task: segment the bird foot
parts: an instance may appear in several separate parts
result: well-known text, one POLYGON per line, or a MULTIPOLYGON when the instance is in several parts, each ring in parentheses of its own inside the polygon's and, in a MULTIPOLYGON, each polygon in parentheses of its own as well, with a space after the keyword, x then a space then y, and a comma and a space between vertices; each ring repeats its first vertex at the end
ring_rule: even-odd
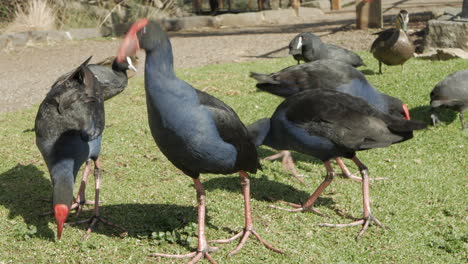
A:
POLYGON ((228 254, 228 258, 229 257, 237 253, 242 249, 246 242, 249 236, 253 234, 265 247, 269 249, 278 253, 284 254, 284 252, 274 247, 264 240, 257 232, 252 229, 245 229, 244 227, 244 230, 238 233, 232 237, 228 239, 223 239, 210 241, 210 242, 215 243, 229 243, 235 240, 240 237, 242 237, 239 243, 235 249, 228 254))
POLYGON ((365 217, 352 222, 347 224, 331 224, 325 223, 319 224, 319 226, 324 227, 345 227, 363 225, 362 229, 361 230, 355 239, 359 239, 366 231, 371 223, 374 222, 379 226, 385 229, 389 229, 387 227, 382 224, 379 220, 372 215, 367 216, 369 217, 365 217))
POLYGON ((93 216, 87 219, 68 223, 65 224, 69 225, 73 225, 84 224, 89 223, 89 226, 87 230, 85 235, 83 236, 83 240, 85 240, 90 237, 89 236, 92 231, 92 230, 96 225, 98 222, 102 222, 103 224, 108 225, 114 228, 119 229, 122 231, 120 235, 122 237, 124 237, 128 235, 128 231, 124 228, 123 227, 112 222, 104 218, 99 216, 93 215, 93 216))
POLYGON ((303 205, 301 204, 296 204, 280 200, 277 202, 283 203, 292 207, 296 209, 291 209, 280 207, 274 205, 270 205, 269 207, 290 212, 312 212, 320 216, 325 217, 329 217, 318 210, 312 207, 303 207, 303 205))
POLYGON ((217 264, 216 263, 210 255, 209 252, 214 252, 218 251, 218 247, 209 247, 209 245, 206 249, 202 250, 200 250, 186 254, 177 255, 158 253, 153 253, 149 255, 152 257, 158 257, 175 258, 179 259, 184 258, 193 258, 187 263, 191 264, 195 263, 202 259, 202 258, 206 258, 210 263, 215 264, 217 264))
MULTIPOLYGON (((340 174, 339 175, 344 178, 345 178, 358 182, 362 182, 362 178, 354 175, 355 174, 350 174, 348 175, 344 173, 340 174)), ((370 181, 381 180, 386 180, 389 178, 383 177, 378 177, 380 178, 375 178, 369 179, 370 181)))
POLYGON ((430 115, 432 122, 433 126, 436 127, 437 127, 437 124, 441 124, 442 123, 436 114, 434 114, 434 113, 430 115))

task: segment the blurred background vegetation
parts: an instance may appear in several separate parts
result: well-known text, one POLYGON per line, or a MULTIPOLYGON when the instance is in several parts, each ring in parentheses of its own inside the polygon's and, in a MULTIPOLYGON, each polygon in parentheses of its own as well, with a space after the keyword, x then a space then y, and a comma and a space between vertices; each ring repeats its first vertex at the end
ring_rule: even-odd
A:
POLYGON ((108 26, 112 23, 122 23, 128 21, 133 21, 139 17, 161 18, 187 16, 191 13, 191 1, 185 0, 31 0, 27 1, 15 0, 0 0, 0 27, 2 31, 9 32, 35 30, 67 29, 72 28, 95 27, 108 26))
MULTIPOLYGON (((195 15, 192 12, 192 0, 26 0, 0 0, 0 31, 4 33, 37 30, 49 30, 56 29, 63 30, 73 28, 108 27, 114 28, 116 24, 124 24, 133 21, 137 18, 146 17, 157 19, 195 15)), ((257 1, 254 0, 224 0, 224 8, 217 14, 228 12, 236 13, 241 12, 250 11, 250 9, 257 10, 257 1), (249 1, 250 1, 251 8, 249 8, 249 1)), ((202 0, 202 10, 200 14, 211 14, 209 0, 202 0)), ((277 1, 271 1, 271 8, 275 9, 281 6, 287 7, 288 0, 279 0, 277 1)))

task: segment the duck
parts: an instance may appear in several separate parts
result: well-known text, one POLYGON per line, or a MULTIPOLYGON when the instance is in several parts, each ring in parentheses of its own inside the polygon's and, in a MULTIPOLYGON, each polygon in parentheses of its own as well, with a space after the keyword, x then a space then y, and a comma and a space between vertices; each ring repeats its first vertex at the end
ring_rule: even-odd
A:
POLYGON ((407 10, 401 10, 397 16, 395 22, 395 28, 391 28, 374 34, 379 36, 374 40, 371 46, 371 52, 376 60, 377 59, 379 63, 379 74, 382 74, 382 63, 390 66, 397 65, 401 65, 403 71, 403 66, 405 62, 414 56, 415 47, 409 38, 407 34, 409 19, 409 14, 407 10))
POLYGON ((312 207, 315 201, 332 181, 335 175, 329 160, 340 157, 351 159, 359 168, 362 179, 363 205, 363 217, 351 223, 338 225, 322 224, 322 226, 348 226, 363 225, 358 237, 362 236, 371 222, 384 227, 379 220, 372 215, 370 205, 368 167, 357 157, 356 152, 366 150, 385 147, 411 139, 414 131, 426 128, 426 124, 422 122, 395 117, 377 110, 361 98, 334 90, 324 89, 314 89, 301 92, 286 98, 276 109, 270 118, 262 118, 247 127, 254 143, 257 147, 264 145, 280 150, 293 150, 314 157, 323 161, 327 173, 325 179, 304 204, 287 203, 295 209, 274 207, 293 212, 313 211, 320 215, 324 214, 312 207))
MULTIPOLYGON (((399 99, 381 92, 371 85, 361 72, 347 63, 333 60, 319 60, 311 62, 287 67, 275 73, 267 74, 251 72, 249 76, 257 81, 256 86, 260 90, 285 98, 287 98, 295 94, 308 90, 331 89, 362 98, 365 101, 377 109, 385 113, 401 118, 410 119, 408 107, 399 99)), ((271 160, 279 158, 283 158, 282 164, 285 171, 289 171, 300 181, 304 183, 302 178, 295 169, 293 160, 290 152, 284 150, 277 154, 264 159, 271 160)), ((357 181, 361 179, 351 174, 339 157, 336 160, 342 170, 345 177, 357 181)))
POLYGON ((289 53, 296 60, 298 64, 302 61, 309 62, 326 59, 335 60, 343 62, 355 67, 365 66, 365 64, 359 55, 351 51, 341 47, 331 44, 323 43, 320 38, 316 35, 312 33, 308 32, 304 32, 297 35, 293 38, 289 44, 289 53))
POLYGON ((263 240, 253 227, 250 202, 250 190, 249 173, 254 173, 261 168, 255 146, 251 140, 249 132, 233 109, 217 98, 194 87, 176 76, 174 71, 172 46, 168 35, 157 22, 146 19, 140 19, 131 26, 120 46, 117 61, 122 62, 127 56, 135 54, 136 50, 141 49, 145 50, 146 55, 145 68, 145 89, 149 126, 154 140, 159 149, 174 166, 192 179, 196 191, 198 204, 198 243, 197 250, 183 255, 176 255, 157 253, 150 254, 155 257, 184 258, 191 258, 190 263, 194 263, 206 257, 211 263, 215 263, 210 253, 217 250, 208 244, 205 234, 205 224, 206 196, 203 185, 200 180, 200 174, 208 173, 217 174, 226 174, 239 173, 244 200, 244 214, 245 218, 244 229, 230 239, 210 241, 214 243, 226 243, 241 238, 239 244, 229 255, 236 254, 245 244, 249 236, 253 235, 266 247, 278 253, 283 253, 263 240))
POLYGON ((53 188, 53 210, 57 225, 57 239, 61 240, 64 224, 72 207, 80 207, 84 202, 84 190, 90 170, 90 161, 94 161, 94 173, 96 190, 94 204, 94 215, 90 218, 79 223, 90 223, 85 236, 87 238, 96 224, 100 222, 121 228, 100 216, 99 209, 99 193, 101 174, 101 168, 99 160, 103 132, 105 125, 104 100, 101 87, 87 65, 91 57, 90 57, 74 70, 64 77, 59 78, 52 86, 45 98, 40 105, 35 120, 35 128, 36 144, 45 161, 51 177, 53 188), (86 163, 84 171, 82 184, 75 202, 73 195, 74 184, 79 168, 86 163))
POLYGON ((440 123, 440 121, 436 114, 436 110, 440 108, 447 108, 459 112, 459 117, 461 124, 461 129, 464 130, 466 129, 466 125, 464 119, 464 113, 468 108, 468 88, 467 84, 468 80, 468 70, 460 70, 449 75, 438 83, 433 89, 430 94, 430 104, 432 112, 431 117, 434 126, 436 126, 436 123, 440 123))

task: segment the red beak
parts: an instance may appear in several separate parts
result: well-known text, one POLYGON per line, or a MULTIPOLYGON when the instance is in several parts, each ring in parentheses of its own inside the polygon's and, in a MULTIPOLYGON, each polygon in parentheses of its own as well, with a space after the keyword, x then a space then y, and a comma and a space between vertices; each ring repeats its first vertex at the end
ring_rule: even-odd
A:
POLYGON ((405 119, 408 120, 410 120, 410 116, 408 108, 406 104, 403 104, 402 107, 405 115, 405 119))
POLYGON ((56 219, 57 225, 57 237, 59 241, 61 238, 62 233, 64 224, 68 216, 69 210, 68 206, 64 204, 58 204, 54 206, 54 214, 56 219))
POLYGON ((122 41, 117 54, 117 62, 124 62, 127 56, 131 56, 135 55, 138 49, 140 49, 138 38, 136 34, 138 32, 142 29, 148 24, 149 20, 146 18, 138 20, 137 20, 130 28, 122 41))

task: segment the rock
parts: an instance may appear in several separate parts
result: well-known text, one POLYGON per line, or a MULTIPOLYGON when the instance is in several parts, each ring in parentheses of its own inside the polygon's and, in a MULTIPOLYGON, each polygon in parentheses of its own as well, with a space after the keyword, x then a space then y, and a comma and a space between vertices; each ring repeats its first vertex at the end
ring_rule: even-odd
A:
POLYGON ((250 13, 230 14, 225 14, 217 16, 215 18, 220 27, 242 27, 256 25, 263 24, 263 16, 262 12, 248 12, 250 13))
POLYGON ((11 34, 11 37, 10 37, 12 45, 15 47, 22 47, 26 45, 28 43, 29 37, 27 32, 23 32, 19 33, 15 33, 11 34))
POLYGON ((99 29, 95 28, 80 28, 76 29, 71 29, 67 31, 70 35, 73 40, 80 40, 93 38, 97 38, 102 37, 102 36, 99 29))
POLYGON ((315 0, 307 3, 307 7, 318 8, 322 10, 330 10, 331 8, 331 1, 329 0, 315 0))
POLYGON ((211 27, 218 27, 218 21, 214 17, 208 16, 188 16, 190 17, 174 18, 164 19, 160 20, 161 24, 162 24, 166 31, 170 31, 189 30, 198 28, 211 27))
POLYGON ((468 51, 468 22, 450 21, 430 20, 428 23, 428 34, 426 38, 426 48, 459 48, 468 51))

